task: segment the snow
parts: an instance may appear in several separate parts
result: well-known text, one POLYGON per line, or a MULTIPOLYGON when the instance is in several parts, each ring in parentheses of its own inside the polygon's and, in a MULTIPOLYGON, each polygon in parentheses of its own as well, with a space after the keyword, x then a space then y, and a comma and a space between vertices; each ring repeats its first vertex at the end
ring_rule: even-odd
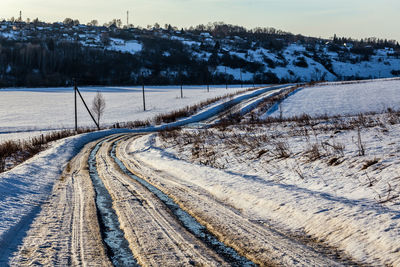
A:
POLYGON ((120 52, 134 54, 139 52, 143 49, 143 45, 138 42, 139 41, 133 40, 125 41, 121 39, 119 39, 111 38, 112 42, 111 42, 110 46, 106 47, 107 50, 119 51, 120 52))
MULTIPOLYGON (((362 56, 350 52, 353 44, 344 44, 340 47, 347 53, 339 52, 333 52, 328 49, 329 41, 325 45, 315 44, 315 53, 323 60, 323 64, 330 67, 325 67, 314 59, 313 52, 306 45, 299 42, 290 44, 278 51, 266 49, 255 42, 251 43, 252 48, 248 49, 241 46, 247 42, 237 36, 229 36, 224 39, 220 39, 221 47, 221 52, 237 56, 250 62, 256 62, 262 64, 265 72, 271 72, 281 79, 286 79, 291 82, 317 80, 336 81, 362 78, 366 79, 395 77, 395 71, 400 71, 400 60, 392 48, 376 49, 374 51, 375 55, 371 55, 367 61, 362 61, 362 56), (293 65, 293 62, 299 57, 304 57, 309 66, 304 68, 293 65), (263 59, 268 59, 275 63, 276 66, 271 66, 263 59), (245 53, 242 49, 246 49, 245 53)), ((211 56, 209 52, 199 49, 201 42, 214 45, 213 37, 208 33, 201 33, 197 36, 189 36, 183 37, 172 33, 168 34, 160 34, 157 29, 154 34, 160 37, 178 41, 185 45, 188 52, 200 59, 207 60, 211 56)), ((137 40, 138 36, 134 36, 134 40, 125 40, 117 38, 110 38, 111 42, 105 49, 124 53, 137 54, 143 50, 144 44, 137 40)), ((99 33, 92 31, 93 34, 82 34, 74 33, 75 37, 80 37, 82 46, 103 48, 99 33)), ((14 40, 26 40, 31 37, 24 37, 23 31, 15 31, 8 29, 4 29, 4 31, 0 32, 0 36, 14 40)), ((73 37, 62 31, 62 40, 74 41, 73 37)), ((51 27, 45 27, 46 30, 51 31, 51 27)), ((231 75, 237 75, 235 70, 231 75)), ((248 77, 251 78, 250 73, 248 77)))
MULTIPOLYGON (((287 117, 298 116, 303 114, 307 114, 311 116, 324 115, 354 115, 359 113, 374 112, 380 112, 385 111, 389 108, 396 110, 400 108, 400 80, 395 79, 389 80, 379 80, 364 82, 347 84, 335 83, 329 83, 325 85, 304 88, 291 96, 282 102, 281 107, 283 117, 287 117)), ((276 117, 280 115, 280 110, 275 110, 266 114, 263 118, 269 115, 276 117)))
POLYGON ((253 79, 254 74, 252 73, 247 72, 238 68, 234 69, 229 67, 223 66, 217 66, 216 71, 214 72, 218 72, 224 74, 225 74, 225 70, 227 75, 231 75, 237 80, 248 81, 252 81, 253 79))
MULTIPOLYGON (((39 211, 40 206, 47 200, 54 184, 69 160, 77 154, 83 147, 87 143, 109 135, 119 133, 152 131, 170 126, 182 125, 209 118, 224 109, 224 103, 217 103, 207 108, 198 114, 171 124, 137 130, 117 129, 89 133, 67 138, 54 142, 51 147, 9 171, 0 174, 0 214, 2 214, 0 221, 0 247, 7 249, 0 250, 0 263, 7 262, 11 254, 21 242, 24 235, 35 216, 39 211)), ((251 92, 242 94, 235 97, 229 101, 236 103, 259 95, 275 88, 275 87, 261 89, 251 92)), ((52 91, 58 91, 59 89, 28 89, 23 91, 25 94, 30 92, 33 93, 43 92, 47 94, 52 91)), ((5 90, 5 92, 15 93, 14 89, 5 90)), ((89 88, 85 91, 96 91, 95 88, 89 88)), ((130 89, 118 88, 117 91, 130 89)), ((163 98, 159 98, 159 102, 164 101, 163 98)), ((109 87, 110 91, 116 90, 109 87)))
POLYGON ((86 143, 114 133, 123 132, 123 130, 107 130, 70 137, 62 140, 56 141, 51 148, 40 153, 36 156, 7 172, 0 174, 0 215, 1 213, 0 228, 0 264, 7 262, 11 252, 15 249, 21 241, 27 228, 39 210, 41 205, 46 201, 52 189, 54 183, 69 160, 79 152, 86 143))
POLYGON ((18 38, 19 33, 15 31, 12 31, 8 32, 0 32, 0 36, 1 36, 5 38, 13 40, 17 40, 18 38))
MULTIPOLYGON (((400 181, 399 177, 400 147, 400 124, 396 114, 386 113, 366 116, 365 122, 358 122, 360 129, 359 134, 356 126, 347 130, 348 125, 357 124, 358 117, 348 117, 306 125, 288 122, 279 124, 231 126, 227 129, 187 129, 166 141, 155 134, 144 136, 132 142, 127 153, 161 173, 165 173, 205 190, 226 205, 238 210, 250 220, 261 221, 285 232, 300 236, 307 235, 337 249, 358 262, 368 265, 380 266, 387 265, 396 266, 400 264, 400 246, 398 242, 400 235, 400 181), (276 153, 278 143, 287 145, 289 157, 280 159, 276 153), (321 155, 312 161, 309 157, 312 146, 317 146, 321 155), (365 154, 360 154, 359 139, 365 150, 365 154), (376 124, 371 127, 362 126, 369 121, 376 124)), ((328 83, 314 87, 306 87, 283 101, 283 114, 287 116, 300 115, 305 112, 312 115, 323 114, 335 115, 356 114, 361 112, 380 111, 389 107, 399 109, 399 80, 386 80, 354 82, 348 84, 328 83)), ((250 106, 259 101, 250 101, 250 106)))
POLYGON ((200 46, 201 44, 200 42, 194 41, 184 40, 186 41, 182 41, 182 43, 186 45, 191 47, 194 46, 200 46))
MULTIPOLYGON (((308 235, 329 245, 337 248, 353 258, 368 265, 398 265, 399 261, 400 211, 397 198, 400 192, 399 167, 399 159, 400 125, 387 126, 387 131, 383 131, 379 126, 369 130, 362 130, 362 139, 367 149, 365 156, 358 156, 357 147, 353 140, 357 137, 357 130, 350 130, 335 134, 320 132, 314 127, 315 133, 309 128, 310 137, 294 135, 293 132, 300 132, 304 127, 298 127, 282 125, 243 131, 234 128, 224 131, 210 130, 199 136, 197 130, 184 130, 194 134, 201 141, 197 144, 208 155, 215 155, 196 159, 195 154, 195 144, 178 145, 173 141, 169 144, 152 135, 142 137, 133 143, 129 150, 137 158, 161 172, 168 173, 205 190, 224 203, 239 210, 250 220, 264 221, 280 229, 300 235, 308 235), (339 165, 331 166, 327 164, 329 158, 308 162, 303 153, 314 142, 321 144, 325 142, 345 144, 344 155, 339 165), (286 142, 293 156, 286 159, 278 159, 269 153, 274 150, 273 143, 269 142, 249 148, 251 143, 263 136, 274 136, 274 142, 286 142), (378 158, 378 164, 363 170, 365 163, 378 158), (236 142, 228 136, 245 135, 243 142, 236 142), (257 155, 263 149, 266 153, 260 160, 257 155), (393 201, 383 202, 390 197, 395 197, 393 201), (214 165, 205 162, 212 162, 214 157, 214 165)), ((185 136, 173 138, 179 143, 179 138, 191 139, 185 136)))
MULTIPOLYGON (((283 231, 299 235, 308 235, 333 247, 367 265, 400 265, 400 209, 398 197, 400 193, 399 165, 400 159, 400 125, 388 123, 390 114, 372 116, 373 121, 383 121, 372 128, 361 128, 360 138, 365 146, 365 155, 358 155, 357 130, 323 130, 328 122, 320 122, 312 127, 293 124, 273 124, 269 126, 253 126, 249 129, 231 127, 226 130, 201 130, 185 129, 183 133, 192 133, 197 136, 207 153, 214 155, 214 162, 206 161, 195 157, 194 144, 179 146, 172 142, 179 142, 179 137, 167 143, 154 134, 141 137, 132 142, 128 152, 160 172, 168 173, 213 195, 219 202, 235 209, 249 220, 261 221, 283 231), (313 161, 307 160, 306 152, 312 144, 331 147, 325 144, 344 144, 342 156, 328 149, 330 154, 313 161), (286 143, 291 155, 287 158, 278 158, 273 154, 279 142, 286 143), (338 157, 340 165, 327 164, 332 157, 338 157), (240 136, 242 142, 229 142, 240 136), (366 164, 374 161, 372 165, 365 168, 366 164)), ((48 196, 56 179, 69 160, 88 142, 115 133, 129 132, 121 129, 85 134, 57 141, 50 148, 10 171, 0 174, 0 246, 9 248, 0 252, 0 263, 6 262, 9 255, 20 243, 27 228, 48 196)), ((346 84, 332 83, 304 88, 282 101, 283 116, 300 115, 304 113, 315 115, 357 114, 361 112, 380 111, 390 108, 399 109, 399 80, 380 80, 346 84)), ((179 91, 176 87, 152 87, 148 89, 150 112, 141 112, 141 88, 123 87, 101 87, 102 91, 115 114, 128 116, 128 109, 136 111, 128 118, 148 118, 158 113, 199 102, 201 97, 210 98, 203 87, 192 87, 185 91, 185 99, 178 99, 179 91), (136 97, 137 106, 128 103, 136 97), (113 104, 120 101, 120 110, 113 104)), ((48 88, 44 89, 9 89, 0 92, 9 101, 3 101, 0 106, 9 105, 0 117, 8 116, 8 129, 27 129, 29 119, 18 124, 19 119, 35 110, 11 116, 6 110, 19 111, 32 106, 43 106, 39 100, 47 97, 54 107, 39 111, 43 118, 50 117, 64 101, 69 101, 71 110, 73 92, 68 89, 48 88), (10 106, 13 99, 19 99, 20 103, 10 106)), ((276 86, 242 94, 229 101, 237 103, 257 97, 242 107, 242 113, 250 112, 265 95, 275 93, 285 86, 276 86)), ((225 103, 216 103, 190 118, 185 118, 168 126, 181 125, 209 118, 222 110, 225 103)), ((88 99, 100 88, 92 87, 81 90, 88 99)), ((228 93, 224 88, 213 88, 214 96, 228 93)), ((161 129, 167 126, 163 125, 130 132, 161 129)), ((47 119, 54 125, 57 120, 55 116, 47 119)), ((50 126, 45 121, 40 124, 43 129, 50 126)), ((280 115, 275 112, 272 116, 280 115)))
MULTIPOLYGON (((0 89, 0 140, 12 139, 15 135, 24 132, 31 132, 33 136, 38 131, 74 127, 74 94, 72 88, 25 88, 15 89, 0 89)), ((224 86, 210 86, 210 93, 205 86, 183 86, 184 99, 180 99, 180 86, 145 86, 146 102, 146 111, 143 111, 142 92, 142 87, 82 87, 80 90, 89 107, 97 91, 101 91, 106 101, 106 110, 100 124, 111 124, 119 122, 150 119, 159 114, 168 112, 201 102, 201 101, 241 90, 240 86, 230 86, 227 91, 224 86)), ((93 126, 93 122, 79 99, 78 100, 78 126, 93 126)))

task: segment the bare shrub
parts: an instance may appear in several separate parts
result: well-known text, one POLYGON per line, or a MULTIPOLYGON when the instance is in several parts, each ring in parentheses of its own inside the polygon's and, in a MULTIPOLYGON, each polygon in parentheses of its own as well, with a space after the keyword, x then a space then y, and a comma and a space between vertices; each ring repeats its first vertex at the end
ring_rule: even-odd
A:
POLYGON ((300 169, 299 165, 298 165, 294 167, 293 170, 303 181, 305 178, 304 172, 300 169))
POLYGON ((284 142, 276 142, 274 146, 274 150, 272 150, 272 152, 276 158, 287 158, 291 156, 291 151, 290 151, 288 143, 284 142))
POLYGON ((307 157, 310 162, 313 161, 320 159, 322 156, 321 151, 320 153, 319 144, 317 143, 313 143, 315 144, 310 145, 305 152, 305 156, 307 157))
POLYGON ((376 182, 376 179, 371 178, 365 171, 365 174, 368 180, 368 187, 372 187, 376 182))
POLYGON ((261 149, 263 150, 260 150, 257 154, 256 158, 258 159, 264 155, 264 154, 268 152, 269 151, 265 149, 261 149))
POLYGON ((375 158, 371 160, 368 160, 366 161, 361 169, 364 170, 373 165, 379 162, 379 159, 375 158))
POLYGON ((342 162, 340 162, 338 157, 333 157, 329 159, 328 164, 328 165, 332 166, 336 166, 340 164, 342 162))
POLYGON ((399 198, 400 195, 399 192, 396 192, 390 183, 386 183, 388 184, 388 189, 387 187, 386 193, 378 194, 378 199, 375 199, 381 204, 383 204, 394 200, 398 198, 399 198))
POLYGON ((365 149, 364 144, 362 140, 361 135, 360 127, 358 127, 357 130, 357 139, 356 143, 358 150, 359 157, 360 156, 364 156, 365 154, 365 149))
POLYGON ((113 128, 137 128, 150 126, 151 124, 149 120, 143 120, 145 121, 139 120, 134 120, 136 121, 131 121, 123 123, 117 123, 113 125, 113 128))
POLYGON ((15 141, 11 140, 0 143, 0 172, 6 171, 6 167, 5 164, 7 159, 12 160, 12 165, 7 169, 9 169, 17 165, 30 158, 41 151, 47 148, 49 143, 66 137, 71 136, 82 133, 93 131, 93 129, 89 128, 79 128, 77 133, 73 130, 66 130, 56 131, 40 135, 40 136, 29 138, 31 139, 20 141, 15 141))
POLYGON ((341 143, 335 142, 332 143, 332 144, 327 141, 325 142, 323 142, 322 145, 326 147, 330 147, 333 151, 334 154, 337 154, 343 157, 344 155, 344 153, 345 145, 341 143))
POLYGON ((390 108, 388 108, 387 113, 387 121, 392 125, 398 124, 400 120, 400 116, 399 112, 397 112, 390 108))

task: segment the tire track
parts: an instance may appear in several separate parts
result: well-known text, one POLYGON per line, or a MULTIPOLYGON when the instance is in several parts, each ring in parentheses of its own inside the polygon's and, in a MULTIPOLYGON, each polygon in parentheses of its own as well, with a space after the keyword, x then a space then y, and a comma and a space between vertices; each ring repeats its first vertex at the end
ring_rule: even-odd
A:
POLYGON ((115 153, 117 142, 113 144, 110 152, 111 156, 121 170, 123 172, 131 179, 138 182, 151 192, 160 200, 161 200, 179 222, 190 232, 222 257, 230 264, 236 266, 254 266, 254 263, 244 257, 240 256, 235 250, 221 242, 193 217, 188 213, 180 208, 174 201, 161 191, 152 185, 131 173, 116 156, 115 153))
POLYGON ((261 266, 281 265, 288 266, 331 266, 352 265, 352 262, 336 258, 331 255, 320 252, 296 239, 294 239, 265 225, 250 220, 242 215, 240 211, 228 206, 217 199, 204 189, 196 185, 191 183, 189 179, 180 179, 167 171, 145 163, 141 161, 134 151, 129 153, 128 149, 130 142, 134 142, 135 136, 130 141, 122 142, 117 148, 117 157, 121 159, 126 167, 132 172, 138 174, 142 178, 160 189, 173 199, 183 209, 192 215, 220 240, 239 251, 241 255, 245 256, 261 266))
POLYGON ((137 263, 130 250, 128 241, 125 238, 119 222, 118 217, 113 207, 113 200, 99 175, 97 168, 97 154, 102 145, 110 139, 106 139, 98 143, 91 152, 88 160, 90 176, 96 192, 96 204, 101 233, 104 243, 107 249, 107 253, 111 260, 114 266, 137 266, 137 263))
POLYGON ((100 228, 97 219, 95 200, 95 193, 89 176, 87 163, 89 154, 95 143, 91 143, 86 146, 67 166, 61 176, 60 180, 56 182, 48 201, 42 207, 41 211, 35 219, 21 246, 10 261, 8 265, 15 266, 109 266, 112 265, 108 258, 105 251, 100 233, 100 228))
POLYGON ((116 212, 122 228, 129 243, 132 251, 140 265, 145 266, 181 266, 192 265, 215 266, 227 266, 231 265, 227 260, 216 253, 183 227, 161 200, 140 183, 121 171, 110 154, 113 142, 110 141, 103 144, 97 154, 96 158, 99 175, 113 200, 113 208, 116 212))

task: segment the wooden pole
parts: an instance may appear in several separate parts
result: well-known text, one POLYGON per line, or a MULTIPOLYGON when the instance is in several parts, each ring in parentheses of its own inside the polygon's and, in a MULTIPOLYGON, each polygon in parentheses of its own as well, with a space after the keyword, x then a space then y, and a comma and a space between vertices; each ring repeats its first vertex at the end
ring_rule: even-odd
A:
POLYGON ((225 75, 226 85, 226 89, 228 89, 228 85, 227 72, 226 65, 225 67, 225 75))
POLYGON ((209 92, 209 72, 207 67, 206 74, 207 88, 207 92, 209 92))
POLYGON ((73 81, 74 85, 74 102, 75 118, 75 130, 76 134, 78 130, 77 119, 77 96, 76 91, 77 93, 77 86, 75 78, 73 81))
POLYGON ((180 72, 180 88, 181 100, 183 97, 183 84, 182 79, 182 75, 180 72))
POLYGON ((99 131, 100 129, 98 122, 95 119, 87 105, 78 88, 76 86, 76 91, 77 91, 83 103, 89 114, 94 122, 98 129, 99 131))
POLYGON ((243 84, 242 75, 241 67, 240 69, 240 76, 241 84, 241 88, 243 88, 243 84))
POLYGON ((142 71, 142 88, 143 102, 143 107, 144 111, 146 111, 145 98, 144 83, 144 74, 142 71))

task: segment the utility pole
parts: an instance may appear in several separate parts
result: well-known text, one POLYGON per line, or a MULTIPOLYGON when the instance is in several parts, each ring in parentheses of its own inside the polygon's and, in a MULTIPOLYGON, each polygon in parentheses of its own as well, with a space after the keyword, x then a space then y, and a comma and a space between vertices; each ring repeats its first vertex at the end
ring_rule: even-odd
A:
POLYGON ((183 97, 183 86, 181 81, 180 89, 181 95, 181 100, 183 97))
POLYGON ((209 92, 209 73, 208 68, 207 66, 206 75, 207 88, 207 92, 209 92))
POLYGON ((129 26, 129 11, 127 11, 127 29, 129 26))
POLYGON ((243 88, 242 74, 241 67, 240 70, 240 76, 241 84, 241 88, 243 88))
POLYGON ((226 85, 226 89, 228 89, 228 85, 227 72, 226 65, 225 67, 225 75, 226 85))
POLYGON ((19 17, 19 22, 22 22, 22 11, 20 11, 19 14, 20 14, 19 17))
POLYGON ((77 92, 82 101, 85 107, 92 119, 96 126, 97 126, 98 130, 100 130, 100 127, 98 123, 93 116, 84 99, 81 94, 77 86, 76 81, 74 78, 74 86, 75 104, 75 130, 77 133, 77 99, 76 94, 77 92))
POLYGON ((182 78, 182 74, 183 73, 179 72, 180 78, 180 86, 181 100, 183 97, 183 85, 182 78))
POLYGON ((142 88, 143 102, 143 107, 144 111, 146 111, 145 98, 144 83, 144 72, 142 72, 142 88))
POLYGON ((77 80, 73 79, 74 87, 74 102, 75 118, 75 130, 76 134, 78 130, 77 121, 77 93, 76 95, 77 91, 77 86, 76 81, 77 80))

